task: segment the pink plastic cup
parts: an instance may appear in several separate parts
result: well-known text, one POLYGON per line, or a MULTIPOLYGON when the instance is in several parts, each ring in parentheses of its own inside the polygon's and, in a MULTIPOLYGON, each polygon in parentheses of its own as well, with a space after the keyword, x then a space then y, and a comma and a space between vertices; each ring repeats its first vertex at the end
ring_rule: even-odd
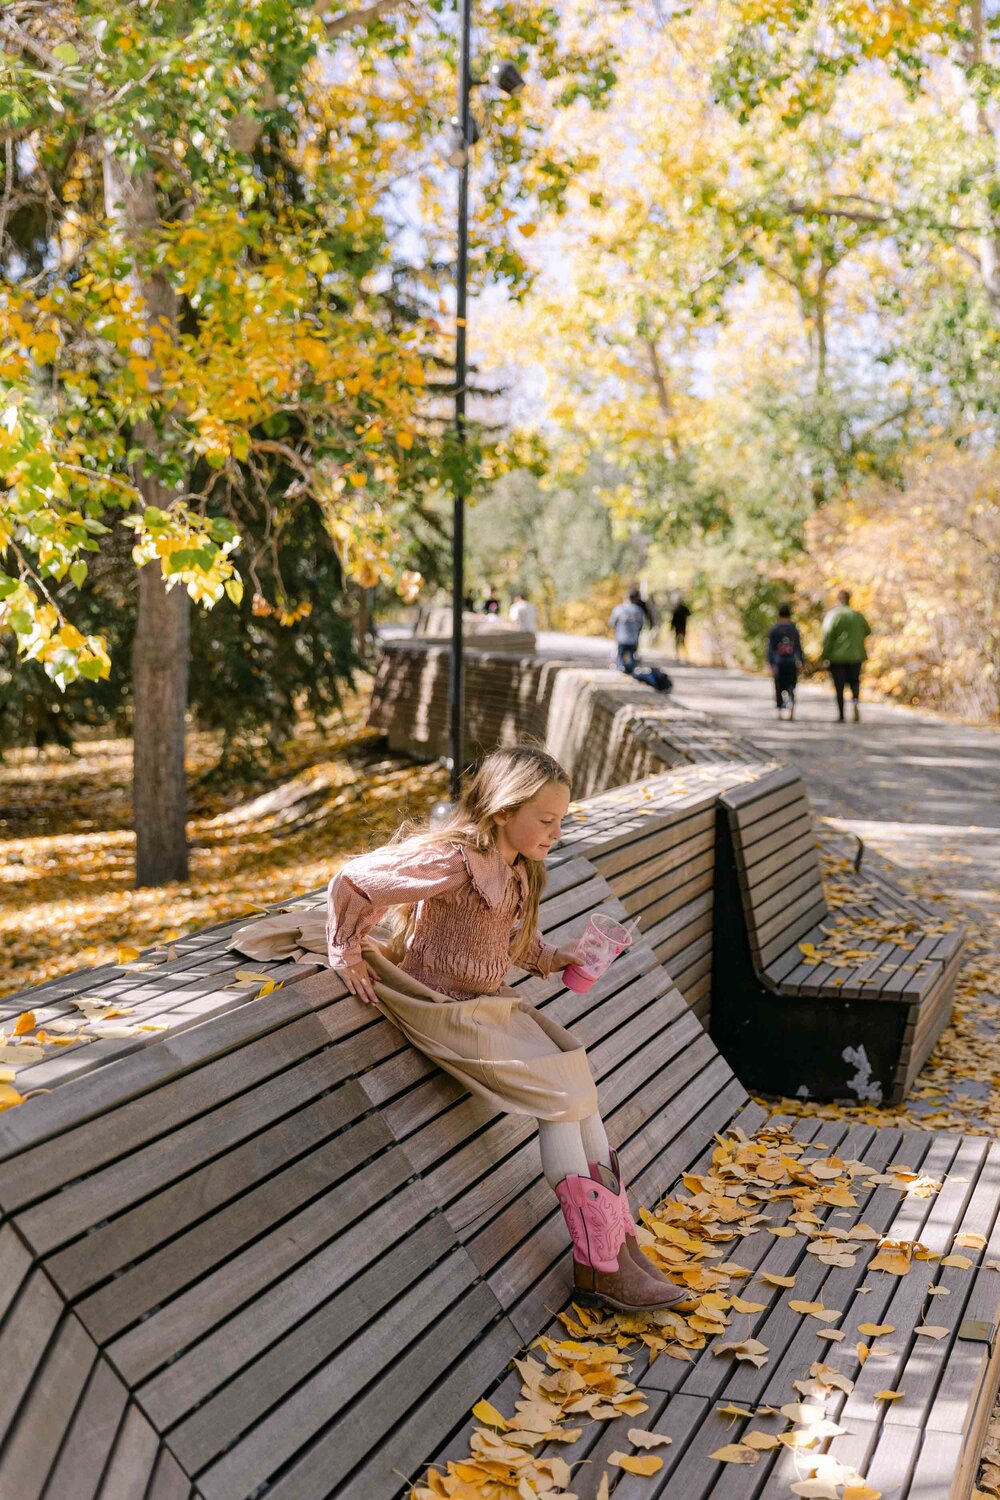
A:
POLYGON ((616 957, 632 943, 632 933, 615 920, 602 913, 597 913, 592 916, 585 932, 577 946, 578 959, 563 970, 562 976, 566 987, 578 993, 587 992, 608 969, 616 957))

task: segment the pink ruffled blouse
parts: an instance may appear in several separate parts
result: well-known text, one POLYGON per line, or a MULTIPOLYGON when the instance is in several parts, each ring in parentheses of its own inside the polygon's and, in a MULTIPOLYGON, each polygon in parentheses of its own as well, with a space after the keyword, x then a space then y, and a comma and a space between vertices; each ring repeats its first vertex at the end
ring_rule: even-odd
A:
MULTIPOLYGON (((509 867, 497 850, 476 851, 455 843, 423 848, 402 842, 349 861, 331 881, 328 890, 327 944, 330 966, 341 969, 361 960, 361 943, 386 909, 400 905, 416 905, 415 922, 399 966, 419 981, 458 1000, 499 992, 511 965, 511 948, 518 931, 527 891, 526 875, 519 863, 509 867)), ((543 977, 553 970, 556 951, 536 931, 520 966, 543 977)))

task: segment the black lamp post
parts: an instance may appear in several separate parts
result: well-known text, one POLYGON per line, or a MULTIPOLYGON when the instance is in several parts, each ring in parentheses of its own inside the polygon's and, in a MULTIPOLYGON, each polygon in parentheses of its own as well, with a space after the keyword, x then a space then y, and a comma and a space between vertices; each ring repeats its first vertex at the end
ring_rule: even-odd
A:
POLYGON ((453 506, 452 613, 452 638, 449 687, 449 740, 450 762, 449 790, 452 801, 457 802, 460 790, 463 755, 463 633, 464 571, 464 521, 466 490, 464 467, 467 360, 466 324, 468 251, 468 181, 471 140, 471 0, 460 0, 461 20, 458 129, 460 137, 458 145, 458 235, 456 281, 455 430, 458 448, 453 506))
MULTIPOLYGON (((459 168, 456 285, 455 430, 458 448, 453 506, 452 633, 449 686, 449 792, 453 803, 458 800, 463 764, 463 642, 464 556, 464 527, 467 492, 464 465, 466 432, 468 224, 469 151, 480 136, 470 108, 471 89, 488 80, 471 79, 471 0, 460 0, 460 60, 458 114, 455 120, 455 148, 450 159, 459 168)), ((512 62, 495 62, 489 70, 488 81, 509 96, 523 88, 523 79, 512 62)))

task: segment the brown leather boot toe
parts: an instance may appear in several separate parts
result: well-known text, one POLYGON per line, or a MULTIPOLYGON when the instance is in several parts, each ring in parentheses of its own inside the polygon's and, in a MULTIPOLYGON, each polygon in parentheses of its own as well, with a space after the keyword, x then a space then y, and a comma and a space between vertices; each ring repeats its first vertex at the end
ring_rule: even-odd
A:
POLYGON ((694 1311, 697 1305, 697 1300, 693 1293, 675 1283, 655 1266, 644 1253, 636 1238, 630 1235, 626 1238, 622 1253, 627 1254, 631 1261, 653 1284, 660 1296, 669 1299, 662 1304, 676 1311, 694 1311))
POLYGON ((618 1311, 636 1313, 660 1310, 675 1305, 671 1294, 677 1288, 660 1286, 639 1267, 623 1249, 619 1255, 618 1269, 614 1271, 601 1271, 574 1261, 574 1285, 576 1298, 585 1305, 610 1307, 618 1311))

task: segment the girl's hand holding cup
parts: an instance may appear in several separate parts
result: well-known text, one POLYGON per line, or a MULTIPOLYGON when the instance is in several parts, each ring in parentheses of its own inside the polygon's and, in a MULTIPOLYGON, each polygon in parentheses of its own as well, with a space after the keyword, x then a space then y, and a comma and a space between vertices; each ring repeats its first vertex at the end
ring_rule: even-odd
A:
POLYGON ((632 943, 632 932, 614 919, 600 912, 593 915, 584 934, 574 946, 572 959, 563 971, 564 982, 569 989, 579 993, 587 992, 612 964, 615 958, 632 943))

